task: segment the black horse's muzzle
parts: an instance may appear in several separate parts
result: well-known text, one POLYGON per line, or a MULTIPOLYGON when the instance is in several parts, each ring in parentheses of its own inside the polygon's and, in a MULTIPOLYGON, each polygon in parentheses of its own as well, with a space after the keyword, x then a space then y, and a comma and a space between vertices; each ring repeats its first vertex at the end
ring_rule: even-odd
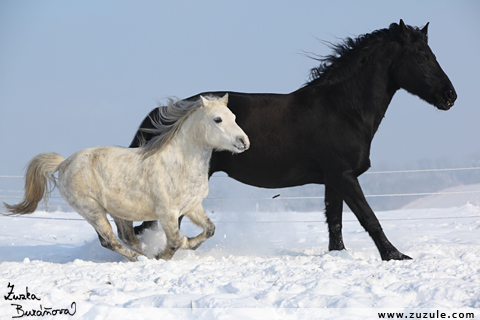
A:
POLYGON ((457 98, 457 95, 454 89, 453 88, 451 89, 447 89, 444 93, 442 101, 437 105, 437 108, 441 110, 449 110, 454 104, 457 98))

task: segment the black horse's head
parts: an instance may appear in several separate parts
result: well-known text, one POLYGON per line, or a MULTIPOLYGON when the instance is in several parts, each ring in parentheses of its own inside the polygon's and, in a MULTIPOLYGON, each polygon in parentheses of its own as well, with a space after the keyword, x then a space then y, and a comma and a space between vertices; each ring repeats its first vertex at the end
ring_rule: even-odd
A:
POLYGON ((401 48, 400 55, 394 66, 394 77, 398 86, 417 96, 441 110, 448 110, 453 106, 457 96, 456 92, 451 82, 438 63, 434 54, 428 45, 428 39, 427 35, 428 23, 421 30, 408 26, 407 27, 401 19, 399 24, 391 24, 390 29, 396 30, 398 42, 401 48))

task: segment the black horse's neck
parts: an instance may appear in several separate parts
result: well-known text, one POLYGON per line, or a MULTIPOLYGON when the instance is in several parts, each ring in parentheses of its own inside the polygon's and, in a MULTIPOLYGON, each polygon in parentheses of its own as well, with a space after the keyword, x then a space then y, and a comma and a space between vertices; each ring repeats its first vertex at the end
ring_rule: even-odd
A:
POLYGON ((394 95, 399 88, 390 72, 390 68, 394 59, 390 56, 383 56, 381 60, 376 58, 384 54, 381 53, 370 58, 375 62, 372 68, 364 68, 360 70, 361 76, 358 77, 362 80, 354 79, 348 80, 352 86, 353 90, 360 90, 360 97, 355 101, 357 109, 361 111, 361 116, 365 122, 368 122, 371 128, 372 139, 384 117, 388 107, 394 95))
POLYGON ((356 41, 349 39, 344 46, 339 46, 336 51, 342 53, 340 57, 331 56, 324 60, 328 60, 330 64, 323 63, 319 68, 312 69, 311 80, 303 89, 309 89, 321 95, 330 94, 339 102, 334 105, 330 104, 331 108, 341 109, 341 112, 350 114, 356 118, 361 118, 366 125, 361 128, 368 128, 372 139, 379 126, 396 91, 400 88, 396 83, 391 73, 393 63, 398 57, 399 47, 380 29, 376 34, 364 36, 367 40, 355 40, 360 43, 349 43, 356 41), (372 45, 364 44, 368 40, 372 45))

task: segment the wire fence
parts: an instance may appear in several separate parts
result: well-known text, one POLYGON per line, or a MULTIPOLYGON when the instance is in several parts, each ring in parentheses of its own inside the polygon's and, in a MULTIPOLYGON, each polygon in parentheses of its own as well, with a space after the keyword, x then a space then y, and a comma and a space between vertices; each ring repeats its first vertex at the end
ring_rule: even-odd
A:
MULTIPOLYGON (((306 210, 317 212, 323 211, 323 189, 318 187, 313 190, 301 189, 296 191, 301 196, 289 195, 284 189, 256 191, 245 191, 239 194, 233 194, 228 190, 228 196, 224 196, 223 189, 229 189, 232 180, 224 174, 215 174, 210 181, 210 194, 205 200, 204 206, 209 213, 220 211, 220 215, 208 214, 213 222, 217 225, 228 229, 232 225, 236 228, 263 228, 269 225, 273 228, 283 224, 301 227, 327 223, 321 214, 315 215, 309 214, 293 216, 284 211, 302 211, 295 208, 302 208, 291 203, 315 203, 316 210, 306 210), (270 208, 271 215, 265 214, 260 204, 266 203, 265 207, 270 208), (234 212, 241 212, 247 214, 240 216, 234 212), (311 196, 312 191, 319 195, 311 196)), ((377 215, 381 223, 406 224, 410 223, 429 224, 439 222, 457 225, 461 221, 469 222, 469 219, 480 219, 480 210, 454 211, 446 211, 444 216, 432 216, 428 210, 420 212, 419 216, 397 218, 387 213, 377 215)), ((58 222, 72 223, 85 220, 78 215, 73 214, 74 210, 68 206, 59 193, 57 189, 49 198, 48 202, 43 202, 43 207, 39 206, 39 210, 52 211, 62 211, 58 215, 49 217, 40 212, 34 215, 16 216, 12 218, 38 223, 56 224, 58 222)), ((477 190, 447 191, 402 192, 389 192, 385 189, 380 188, 382 192, 365 192, 370 204, 376 199, 380 200, 401 198, 414 199, 429 196, 457 196, 478 194, 479 201, 476 205, 480 205, 480 184, 477 190)), ((473 183, 480 183, 480 167, 461 168, 425 169, 413 170, 378 171, 366 172, 364 176, 371 177, 377 175, 389 177, 398 174, 401 181, 410 175, 431 174, 435 175, 456 172, 467 173, 474 178, 473 183)), ((17 175, 0 175, 0 202, 17 203, 23 196, 23 176, 17 175)), ((15 241, 27 241, 57 244, 59 242, 25 235, 7 234, 2 233, 0 236, 15 241)), ((358 224, 358 220, 350 213, 346 213, 342 222, 346 224, 358 224)), ((185 218, 181 223, 193 228, 193 223, 185 218)), ((393 180, 385 179, 387 184, 391 184, 393 180)), ((113 226, 114 220, 109 216, 109 221, 113 226)), ((0 213, 5 212, 0 205, 0 213)), ((458 185, 453 184, 446 187, 454 187, 458 185)), ((237 187, 244 186, 238 183, 237 187)))
MULTIPOLYGON (((237 196, 228 195, 224 196, 220 187, 217 191, 211 189, 210 195, 204 200, 211 211, 223 211, 226 207, 238 209, 239 204, 249 203, 253 206, 253 210, 260 211, 259 206, 259 202, 268 202, 268 206, 274 211, 280 210, 289 211, 289 205, 294 212, 296 206, 285 201, 303 202, 321 200, 325 197, 321 195, 315 196, 310 195, 292 196, 278 194, 279 190, 264 192, 250 192, 244 192, 237 196), (271 194, 266 197, 266 193, 271 194)), ((439 195, 455 195, 478 194, 480 198, 480 186, 478 190, 448 191, 418 192, 378 193, 368 193, 364 196, 368 198, 414 197, 421 197, 439 195)), ((408 170, 376 171, 364 173, 366 175, 418 174, 423 173, 458 172, 480 171, 480 167, 462 167, 460 168, 422 169, 408 170)), ((44 205, 46 211, 52 209, 56 211, 75 211, 68 206, 57 191, 52 194, 44 205)), ((20 186, 16 189, 3 188, 0 192, 0 200, 5 201, 16 202, 23 197, 23 191, 20 186)), ((23 183, 23 176, 15 175, 0 175, 0 181, 5 180, 14 180, 17 182, 12 185, 17 185, 23 183)), ((229 178, 224 174, 217 174, 211 177, 211 184, 229 178)), ((316 206, 324 205, 320 201, 316 206)), ((319 211, 317 210, 307 210, 310 211, 319 211)))
MULTIPOLYGON (((238 224, 265 223, 326 223, 326 220, 323 219, 319 220, 218 220, 212 221, 215 223, 238 224)), ((398 218, 388 218, 378 219, 382 222, 393 221, 413 221, 436 220, 465 219, 469 219, 480 218, 480 215, 470 215, 468 216, 456 216, 434 217, 405 218, 404 219, 398 218)), ((80 218, 70 218, 48 217, 22 216, 15 216, 15 218, 25 219, 46 220, 74 221, 83 221, 86 219, 80 218)), ((354 222, 358 222, 358 220, 352 219, 343 219, 342 223, 354 222)), ((111 218, 108 220, 112 223, 115 221, 111 218)), ((182 223, 190 223, 190 221, 182 221, 182 223)))

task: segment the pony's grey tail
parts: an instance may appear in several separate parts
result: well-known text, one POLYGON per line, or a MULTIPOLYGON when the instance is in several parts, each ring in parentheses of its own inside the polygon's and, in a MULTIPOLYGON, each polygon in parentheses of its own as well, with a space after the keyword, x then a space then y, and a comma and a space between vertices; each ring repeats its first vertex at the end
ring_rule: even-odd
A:
POLYGON ((9 213, 8 215, 21 214, 28 214, 34 212, 42 198, 47 196, 49 192, 51 192, 55 186, 55 180, 52 175, 57 169, 60 163, 62 163, 65 159, 64 157, 56 153, 43 153, 34 157, 28 164, 26 168, 25 183, 24 191, 25 191, 24 197, 20 203, 16 205, 10 205, 3 203, 9 213), (48 188, 49 183, 53 185, 50 191, 48 188))

